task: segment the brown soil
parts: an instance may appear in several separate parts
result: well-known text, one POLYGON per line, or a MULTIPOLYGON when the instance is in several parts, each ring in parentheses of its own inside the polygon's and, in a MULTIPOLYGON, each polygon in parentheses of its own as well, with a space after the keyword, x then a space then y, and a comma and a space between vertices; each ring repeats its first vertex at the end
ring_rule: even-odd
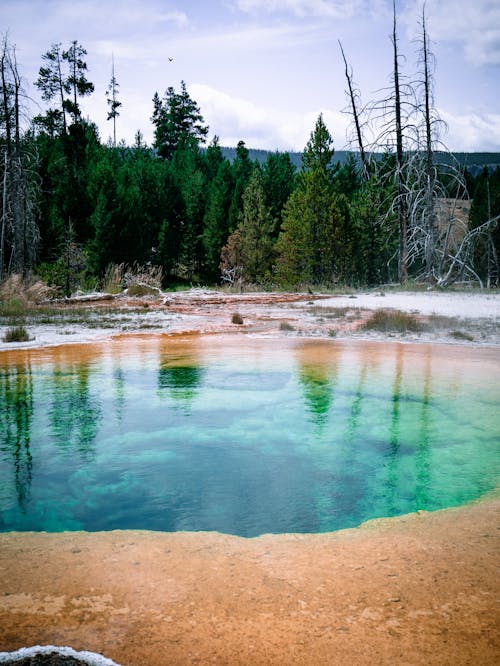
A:
POLYGON ((125 666, 157 666, 212 663, 238 665, 315 664, 499 664, 500 652, 497 634, 500 618, 498 606, 499 520, 500 499, 493 498, 461 508, 369 522, 360 529, 320 535, 269 535, 249 540, 215 533, 160 533, 133 531, 98 533, 8 533, 0 536, 0 651, 36 644, 69 645, 75 649, 99 652, 125 666))

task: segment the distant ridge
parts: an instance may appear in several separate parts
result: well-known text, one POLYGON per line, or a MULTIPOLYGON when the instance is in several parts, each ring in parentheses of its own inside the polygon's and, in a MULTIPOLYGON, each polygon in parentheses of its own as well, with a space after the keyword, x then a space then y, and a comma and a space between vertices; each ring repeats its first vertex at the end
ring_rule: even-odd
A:
MULTIPOLYGON (((474 176, 485 167, 492 170, 500 166, 500 153, 494 152, 462 152, 448 153, 441 151, 436 151, 436 162, 443 164, 452 164, 454 160, 461 166, 466 166, 470 173, 474 176)), ((276 151, 248 148, 250 160, 263 164, 267 159, 268 155, 276 151)), ((359 154, 355 151, 336 150, 334 154, 334 161, 342 165, 347 161, 349 155, 353 154, 356 158, 359 154)), ((280 151, 277 152, 288 152, 291 161, 297 169, 300 169, 302 164, 302 152, 280 151)), ((221 147, 223 155, 231 162, 235 159, 236 153, 236 147, 221 147)))

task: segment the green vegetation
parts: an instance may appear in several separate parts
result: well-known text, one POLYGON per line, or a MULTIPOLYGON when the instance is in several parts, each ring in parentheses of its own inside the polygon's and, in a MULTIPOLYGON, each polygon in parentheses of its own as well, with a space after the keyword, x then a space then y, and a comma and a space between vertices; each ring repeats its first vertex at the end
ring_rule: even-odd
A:
POLYGON ((450 336, 457 340, 470 341, 470 342, 474 341, 474 336, 468 333, 459 330, 455 330, 450 332, 450 336))
POLYGON ((231 318, 231 322, 232 324, 241 325, 244 323, 243 317, 237 312, 236 312, 232 314, 231 318))
POLYGON ((3 337, 3 341, 8 343, 11 342, 26 342, 31 339, 28 332, 24 326, 20 325, 8 328, 3 337))
POLYGON ((363 325, 363 329, 371 331, 377 331, 386 333, 393 332, 402 333, 419 332, 425 329, 425 325, 413 315, 399 310, 389 310, 381 309, 374 312, 367 321, 363 325))
MULTIPOLYGON (((13 47, 4 39, 1 59, 0 166, 2 215, 0 233, 0 283, 10 272, 28 277, 33 271, 58 294, 68 296, 76 291, 101 289, 113 295, 127 287, 130 293, 144 293, 146 288, 226 283, 237 288, 337 289, 345 285, 361 286, 393 283, 400 280, 401 227, 398 221, 398 172, 395 155, 382 149, 376 154, 335 153, 333 138, 320 115, 298 165, 297 155, 249 150, 241 140, 231 151, 220 148, 217 137, 205 147, 208 130, 198 105, 182 80, 179 91, 170 85, 162 97, 156 92, 152 100, 153 146, 146 146, 139 131, 132 147, 116 141, 116 124, 120 113, 126 112, 118 98, 119 85, 113 70, 107 98, 115 139, 107 145, 102 144, 95 125, 81 116, 80 101, 95 90, 87 77, 86 50, 76 41, 54 44, 42 57, 37 86, 48 107, 26 127, 20 117, 17 101, 24 93, 13 47)), ((465 172, 468 189, 474 196, 468 226, 455 236, 443 228, 432 259, 419 256, 420 241, 409 244, 408 281, 414 288, 416 282, 448 284, 466 275, 493 287, 499 283, 500 225, 484 225, 500 214, 500 168, 492 155, 484 155, 489 166, 479 173, 465 172), (466 252, 445 270, 436 260, 439 244, 452 237, 457 245, 465 232, 471 234, 466 252)), ((436 150, 435 170, 440 196, 453 197, 456 190, 446 159, 436 150)), ((405 187, 419 182, 423 174, 409 169, 413 148, 407 147, 405 187)), ((9 298, 0 296, 4 312, 20 309, 15 291, 9 298)))

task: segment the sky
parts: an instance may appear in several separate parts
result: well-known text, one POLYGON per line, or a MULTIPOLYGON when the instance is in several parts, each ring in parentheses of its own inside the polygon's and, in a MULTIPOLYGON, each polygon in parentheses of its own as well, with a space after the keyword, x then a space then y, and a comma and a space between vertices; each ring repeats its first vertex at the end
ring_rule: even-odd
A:
MULTIPOLYGON (((95 92, 82 103, 83 114, 97 124, 103 142, 112 135, 112 123, 107 120, 106 91, 111 75, 113 57, 121 104, 116 136, 130 145, 139 129, 149 145, 153 141, 152 100, 155 91, 162 96, 170 85, 179 90, 182 79, 210 128, 209 141, 217 134, 221 146, 234 146, 242 139, 249 148, 302 151, 321 112, 338 150, 349 148, 346 84, 338 40, 342 43, 364 103, 376 98, 380 90, 390 85, 392 54, 392 0, 0 0, 0 29, 16 47, 18 66, 36 114, 46 108, 34 84, 45 52, 60 41, 65 49, 75 39, 87 50, 88 79, 95 84, 95 92)), ((448 148, 455 151, 500 151, 500 0, 426 0, 427 27, 435 60, 435 107, 449 128, 443 139, 448 148)), ((404 75, 413 78, 417 72, 420 0, 396 0, 404 75)))

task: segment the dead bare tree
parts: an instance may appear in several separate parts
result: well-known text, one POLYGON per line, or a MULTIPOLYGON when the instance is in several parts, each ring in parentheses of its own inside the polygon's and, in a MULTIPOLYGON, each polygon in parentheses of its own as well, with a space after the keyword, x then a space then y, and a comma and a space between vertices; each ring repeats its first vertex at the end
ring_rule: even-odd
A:
POLYGON ((488 215, 488 221, 473 230, 469 230, 468 220, 460 210, 462 201, 467 195, 464 177, 458 164, 441 139, 441 130, 446 127, 435 109, 433 90, 434 84, 434 58, 430 49, 424 2, 421 17, 421 32, 419 42, 419 77, 409 81, 401 72, 401 56, 398 45, 396 2, 393 0, 393 18, 391 39, 393 50, 393 67, 391 88, 385 90, 383 96, 360 109, 359 104, 360 95, 353 85, 352 73, 341 45, 355 137, 364 170, 384 184, 391 193, 384 212, 379 211, 378 217, 386 220, 386 230, 391 233, 391 220, 398 219, 398 249, 389 261, 397 259, 399 282, 405 282, 410 272, 415 279, 437 286, 447 286, 458 280, 471 279, 481 281, 474 267, 474 250, 481 241, 488 249, 488 260, 492 267, 498 265, 498 259, 493 252, 492 232, 499 220, 488 215), (381 151, 388 153, 394 162, 390 169, 372 157, 381 151), (363 132, 372 132, 373 138, 370 144, 363 136, 363 132))
POLYGON ((21 272, 24 276, 33 265, 39 240, 39 234, 35 218, 35 182, 33 176, 33 153, 28 149, 26 139, 22 135, 22 124, 21 101, 24 93, 17 65, 15 48, 10 46, 5 35, 2 44, 0 58, 0 76, 1 94, 0 131, 2 139, 1 148, 3 155, 2 202, 2 217, 0 233, 0 281, 7 271, 21 272))
POLYGON ((393 0, 393 30, 392 34, 393 54, 394 111, 394 117, 395 123, 394 128, 396 140, 396 173, 398 193, 397 202, 399 234, 398 273, 399 280, 402 284, 408 280, 408 254, 407 239, 408 217, 407 201, 405 195, 404 161, 405 157, 403 149, 403 131, 402 112, 401 91, 399 67, 399 62, 400 56, 398 50, 397 19, 395 0, 393 0))
POLYGON ((339 45, 344 63, 345 69, 345 75, 348 87, 348 94, 350 102, 350 112, 354 121, 355 132, 362 168, 362 174, 365 181, 369 178, 368 160, 365 149, 362 131, 361 113, 358 107, 358 102, 360 98, 359 90, 355 86, 353 82, 353 74, 352 69, 348 64, 341 41, 338 40, 339 45))

